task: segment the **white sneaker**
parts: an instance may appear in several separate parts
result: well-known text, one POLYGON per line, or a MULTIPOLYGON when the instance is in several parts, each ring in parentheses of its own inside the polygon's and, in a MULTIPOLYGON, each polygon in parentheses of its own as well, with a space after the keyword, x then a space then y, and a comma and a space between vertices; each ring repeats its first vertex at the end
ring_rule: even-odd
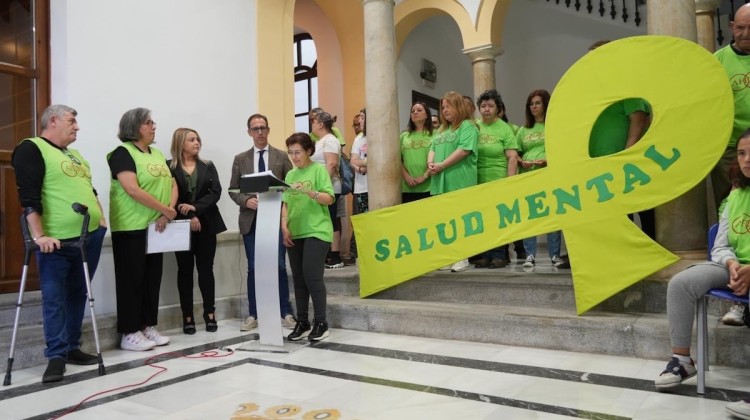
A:
POLYGON ((736 417, 743 419, 750 419, 750 399, 746 399, 730 403, 726 406, 726 411, 730 414, 736 417))
POLYGON ((469 265, 468 259, 464 259, 457 262, 451 266, 451 272, 460 272, 468 270, 470 267, 470 263, 469 265))
POLYGON ((525 267, 534 267, 535 263, 535 259, 533 254, 529 254, 526 259, 522 266, 525 267))
POLYGON ((143 335, 148 339, 154 342, 158 346, 166 345, 170 342, 169 338, 162 335, 159 332, 154 326, 147 326, 143 331, 143 335))
POLYGON ((743 326, 744 324, 743 318, 744 306, 741 304, 734 304, 729 310, 721 319, 721 322, 726 325, 737 326, 743 326))
POLYGON ((551 258, 552 265, 555 267, 559 267, 563 262, 563 261, 559 256, 555 255, 551 258))
POLYGON ((670 388, 680 385, 685 380, 691 378, 697 374, 697 370, 692 358, 689 363, 680 362, 678 358, 673 356, 669 361, 667 366, 655 380, 655 387, 659 390, 670 388))
POLYGON ((287 314, 284 318, 281 319, 281 323, 283 328, 293 330, 296 325, 296 321, 292 315, 291 314, 287 314))
POLYGON ((153 349, 156 345, 156 343, 144 336, 144 335, 141 331, 137 331, 129 334, 123 334, 121 341, 120 348, 124 350, 137 351, 145 351, 153 349))
POLYGON ((251 316, 246 317, 248 318, 241 324, 240 331, 249 331, 257 328, 258 327, 258 323, 255 317, 251 316))

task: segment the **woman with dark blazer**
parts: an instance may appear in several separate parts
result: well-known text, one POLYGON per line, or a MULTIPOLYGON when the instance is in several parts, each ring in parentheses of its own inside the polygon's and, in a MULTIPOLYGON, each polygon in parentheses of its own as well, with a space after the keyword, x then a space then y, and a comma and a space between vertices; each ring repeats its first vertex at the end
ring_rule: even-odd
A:
POLYGON ((216 234, 227 230, 216 204, 220 198, 221 187, 216 169, 212 162, 201 160, 199 154, 202 145, 200 137, 196 131, 188 128, 178 128, 173 135, 171 150, 172 159, 167 162, 178 187, 177 219, 189 219, 191 231, 191 250, 175 253, 178 266, 177 282, 183 319, 183 333, 194 334, 196 330, 193 312, 193 267, 197 266, 199 287, 203 300, 203 315, 207 331, 215 332, 218 328, 215 312, 215 280, 213 270, 213 265, 217 242, 216 234))

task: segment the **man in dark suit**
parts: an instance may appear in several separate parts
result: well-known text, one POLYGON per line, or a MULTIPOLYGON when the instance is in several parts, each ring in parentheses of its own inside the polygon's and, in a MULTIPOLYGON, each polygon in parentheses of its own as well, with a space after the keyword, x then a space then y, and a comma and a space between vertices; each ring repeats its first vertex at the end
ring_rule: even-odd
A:
MULTIPOLYGON (((249 315, 241 327, 241 331, 248 331, 257 327, 257 309, 255 293, 255 264, 254 257, 255 251, 256 213, 258 206, 258 197, 254 194, 247 194, 231 191, 239 191, 240 176, 270 170, 277 178, 284 180, 287 174, 293 167, 286 153, 268 144, 268 136, 270 132, 270 127, 266 116, 259 114, 254 114, 247 120, 248 132, 253 141, 253 147, 246 151, 235 156, 232 168, 232 174, 229 189, 229 196, 240 206, 239 219, 239 228, 243 238, 248 264, 247 289, 249 306, 249 315)), ((293 316, 289 296, 288 276, 286 270, 286 251, 280 239, 279 242, 278 273, 281 317, 283 327, 291 329, 295 327, 296 322, 293 316)))

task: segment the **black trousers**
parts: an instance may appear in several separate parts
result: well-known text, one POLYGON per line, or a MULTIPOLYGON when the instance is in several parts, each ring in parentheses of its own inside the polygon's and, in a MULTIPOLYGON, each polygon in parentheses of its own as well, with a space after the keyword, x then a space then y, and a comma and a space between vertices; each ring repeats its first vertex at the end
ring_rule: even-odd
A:
POLYGON ((175 252, 178 267, 177 278, 177 284, 183 317, 193 317, 193 277, 194 267, 197 267, 198 275, 198 285, 202 296, 204 313, 215 313, 215 280, 213 266, 217 243, 216 234, 200 231, 191 233, 191 251, 175 252))
POLYGON ((294 240, 294 247, 287 248, 293 279, 298 320, 309 320, 309 301, 312 297, 315 321, 326 321, 326 289, 323 279, 325 258, 331 243, 312 237, 294 240))
POLYGON ((146 246, 147 230, 112 232, 112 244, 115 273, 117 312, 117 329, 119 333, 128 334, 141 330, 146 326, 153 326, 157 325, 158 310, 163 258, 163 254, 146 254, 146 246))
POLYGON ((403 193, 402 191, 402 204, 406 204, 407 203, 416 201, 430 197, 430 192, 428 191, 429 192, 409 193, 403 193))

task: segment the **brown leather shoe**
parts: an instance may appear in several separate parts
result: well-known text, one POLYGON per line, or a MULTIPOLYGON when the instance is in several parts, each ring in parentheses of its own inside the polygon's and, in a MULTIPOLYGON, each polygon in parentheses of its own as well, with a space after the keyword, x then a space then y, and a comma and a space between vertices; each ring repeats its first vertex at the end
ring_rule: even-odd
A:
POLYGON ((483 258, 482 259, 476 260, 474 263, 474 267, 477 268, 487 268, 490 266, 491 262, 490 260, 483 258))
POLYGON ((508 261, 507 260, 495 259, 491 259, 493 260, 489 263, 488 268, 493 269, 506 267, 508 265, 508 261))

